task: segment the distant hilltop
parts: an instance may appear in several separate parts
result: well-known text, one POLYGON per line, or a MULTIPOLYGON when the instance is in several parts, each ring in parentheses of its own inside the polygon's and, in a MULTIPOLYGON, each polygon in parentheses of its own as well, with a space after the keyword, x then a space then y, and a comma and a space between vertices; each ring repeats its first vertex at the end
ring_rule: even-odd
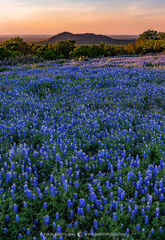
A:
POLYGON ((137 40, 139 35, 107 35, 113 39, 126 40, 137 40))
POLYGON ((136 39, 124 39, 120 40, 118 39, 114 39, 108 36, 104 35, 98 35, 93 33, 75 34, 68 32, 64 32, 60 33, 51 37, 46 40, 42 41, 42 43, 48 43, 53 44, 59 41, 74 40, 76 41, 76 44, 98 44, 101 42, 111 44, 123 44, 134 43, 136 39))

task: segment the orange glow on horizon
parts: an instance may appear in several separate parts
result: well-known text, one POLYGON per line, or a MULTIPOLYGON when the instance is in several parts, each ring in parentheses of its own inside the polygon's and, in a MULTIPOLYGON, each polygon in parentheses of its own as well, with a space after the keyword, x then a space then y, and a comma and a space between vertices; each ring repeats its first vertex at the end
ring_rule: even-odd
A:
POLYGON ((164 31, 165 22, 163 18, 161 17, 155 21, 151 19, 150 23, 144 23, 144 21, 139 19, 137 23, 128 18, 122 19, 109 19, 108 21, 102 20, 102 21, 95 19, 88 21, 81 21, 81 19, 77 19, 77 21, 71 20, 66 22, 58 21, 46 21, 37 19, 32 21, 27 20, 19 21, 12 21, 0 22, 1 35, 29 34, 46 34, 51 35, 59 33, 64 31, 68 31, 74 33, 87 33, 87 32, 99 34, 138 34, 148 29, 153 29, 159 31, 164 31))
MULTIPOLYGON (((108 8, 100 9, 94 7, 83 3, 79 4, 77 3, 76 7, 68 6, 70 5, 60 7, 58 6, 53 8, 49 7, 36 7, 29 5, 25 6, 18 1, 16 7, 14 4, 12 9, 5 5, 5 3, 2 3, 2 9, 4 4, 4 11, 2 11, 0 18, 0 35, 14 35, 33 34, 35 35, 40 34, 45 35, 43 34, 53 35, 61 32, 68 31, 74 33, 85 33, 89 32, 91 33, 111 35, 119 34, 139 34, 148 29, 153 29, 159 31, 165 31, 165 24, 164 9, 153 9, 149 11, 145 9, 142 9, 132 2, 130 6, 121 10, 117 8, 113 9, 108 8), (8 9, 9 12, 3 12, 8 9)), ((17 0, 5 0, 12 3, 17 0)))

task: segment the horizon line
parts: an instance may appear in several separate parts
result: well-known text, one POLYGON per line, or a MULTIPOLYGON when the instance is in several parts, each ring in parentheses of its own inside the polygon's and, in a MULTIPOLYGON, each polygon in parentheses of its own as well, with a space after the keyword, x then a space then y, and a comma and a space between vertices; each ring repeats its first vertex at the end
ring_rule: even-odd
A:
MULTIPOLYGON (((60 33, 48 34, 44 33, 34 34, 29 34, 31 33, 27 34, 19 33, 9 34, 5 34, 1 33, 3 34, 0 33, 0 36, 4 36, 19 35, 28 36, 29 35, 34 36, 32 35, 36 36, 39 35, 37 36, 42 35, 46 35, 44 36, 48 35, 46 36, 51 35, 53 35, 51 36, 56 35, 61 33, 65 33, 63 32, 58 32, 60 33)), ((89 34, 104 35, 122 35, 120 36, 124 35, 122 36, 127 35, 129 36, 130 35, 140 35, 136 33, 136 34, 135 33, 133 34, 134 33, 130 34, 125 33, 127 34, 118 34, 120 33, 116 34, 107 34, 99 33, 99 34, 92 32, 87 32, 75 33, 69 32, 67 33, 78 34, 89 34)))

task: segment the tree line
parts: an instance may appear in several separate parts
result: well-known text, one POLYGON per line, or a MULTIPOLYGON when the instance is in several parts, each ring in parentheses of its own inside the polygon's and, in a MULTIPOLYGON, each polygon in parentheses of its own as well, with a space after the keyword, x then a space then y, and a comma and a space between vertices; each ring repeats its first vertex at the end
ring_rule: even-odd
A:
POLYGON ((46 44, 44 45, 40 44, 28 43, 19 37, 13 38, 2 43, 0 43, 0 59, 1 61, 9 59, 21 59, 21 58, 25 59, 51 60, 61 59, 76 58, 86 57, 87 58, 103 57, 121 55, 131 55, 140 54, 155 53, 159 53, 165 51, 165 32, 159 32, 152 30, 148 30, 140 34, 135 44, 130 43, 126 45, 113 45, 102 43, 95 45, 85 45, 77 46, 74 40, 61 41, 54 44, 46 44))

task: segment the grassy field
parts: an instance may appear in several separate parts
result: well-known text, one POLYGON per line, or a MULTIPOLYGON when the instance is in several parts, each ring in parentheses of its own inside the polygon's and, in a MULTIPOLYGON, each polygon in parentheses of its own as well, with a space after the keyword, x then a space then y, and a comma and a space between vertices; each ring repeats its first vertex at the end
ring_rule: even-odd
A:
POLYGON ((158 56, 136 57, 120 57, 97 59, 84 62, 67 61, 63 63, 57 62, 48 62, 36 64, 5 67, 0 67, 0 225, 0 239, 4 240, 73 239, 153 239, 162 240, 165 233, 165 203, 164 199, 165 191, 164 177, 165 173, 165 55, 158 56))

